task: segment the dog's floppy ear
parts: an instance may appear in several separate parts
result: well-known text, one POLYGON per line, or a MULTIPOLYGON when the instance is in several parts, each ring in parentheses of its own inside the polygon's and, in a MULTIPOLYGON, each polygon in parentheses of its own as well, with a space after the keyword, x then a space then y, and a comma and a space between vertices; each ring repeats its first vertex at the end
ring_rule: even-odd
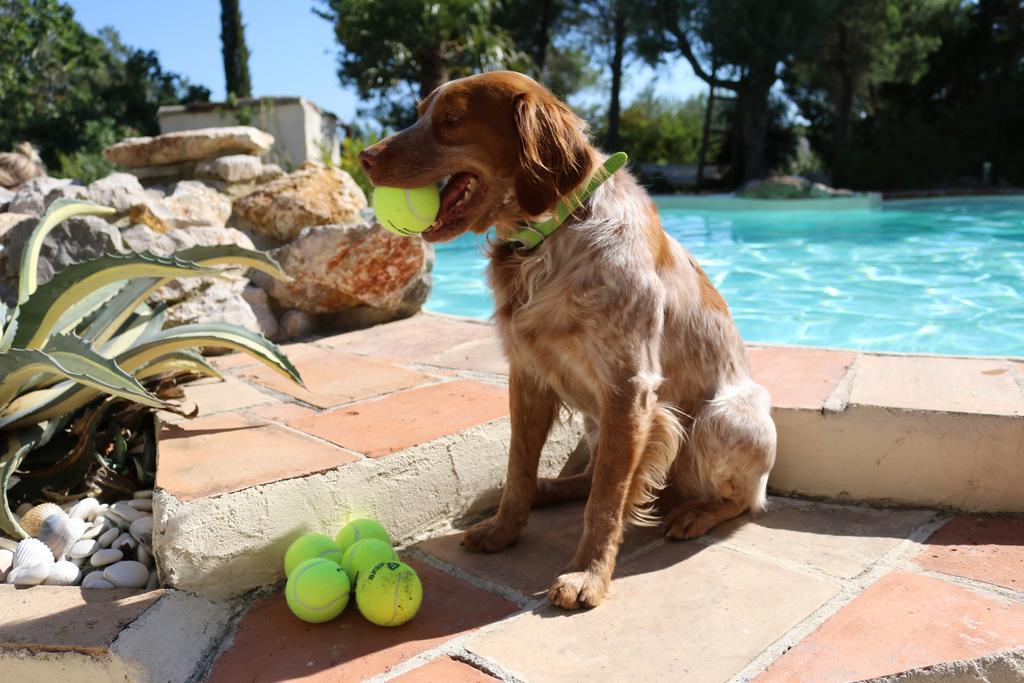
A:
POLYGON ((517 95, 514 102, 515 123, 520 139, 519 167, 515 176, 515 191, 519 205, 527 215, 537 216, 551 209, 560 197, 566 194, 582 182, 584 175, 588 170, 588 157, 584 123, 563 103, 551 96, 542 101, 536 94, 525 92, 517 95))

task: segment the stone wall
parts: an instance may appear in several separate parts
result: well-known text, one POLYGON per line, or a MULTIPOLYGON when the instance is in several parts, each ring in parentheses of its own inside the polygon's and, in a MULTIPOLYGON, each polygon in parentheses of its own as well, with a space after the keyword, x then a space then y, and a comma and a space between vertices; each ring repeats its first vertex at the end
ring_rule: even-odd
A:
POLYGON ((290 174, 260 158, 273 144, 273 136, 252 127, 236 126, 169 133, 155 137, 130 138, 109 147, 104 156, 123 169, 88 185, 70 179, 34 178, 12 192, 0 193, 0 298, 13 304, 22 245, 50 203, 61 197, 85 198, 118 210, 112 218, 85 217, 68 220, 44 241, 39 270, 41 282, 69 264, 91 259, 106 251, 151 251, 162 254, 197 245, 232 244, 269 250, 292 278, 288 283, 235 271, 222 277, 181 280, 156 292, 154 299, 169 302, 170 323, 228 321, 260 332, 281 342, 322 331, 341 331, 408 316, 418 311, 430 293, 434 249, 421 240, 398 237, 378 226, 362 191, 346 172, 308 161, 290 174))

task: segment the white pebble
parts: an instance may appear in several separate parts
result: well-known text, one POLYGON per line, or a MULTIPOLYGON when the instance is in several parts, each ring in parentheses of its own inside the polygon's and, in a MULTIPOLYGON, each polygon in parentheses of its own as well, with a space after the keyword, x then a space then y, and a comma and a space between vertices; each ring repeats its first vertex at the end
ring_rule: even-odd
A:
POLYGON ((136 492, 132 495, 134 499, 153 499, 153 490, 141 490, 136 492))
POLYGON ((133 499, 135 500, 128 501, 128 505, 137 510, 142 511, 151 511, 153 503, 152 499, 133 499))
POLYGON ((127 532, 123 532, 111 543, 111 548, 119 550, 126 555, 130 553, 136 547, 138 543, 132 535, 127 532))
POLYGON ((82 581, 82 589, 110 589, 115 588, 114 584, 107 580, 102 572, 96 572, 89 573, 82 581))
POLYGON ((96 538, 105 531, 102 526, 91 524, 89 524, 78 540, 87 540, 96 538))
POLYGON ((98 547, 103 548, 108 548, 121 533, 120 529, 114 525, 97 538, 98 547))
POLYGON ((118 501, 112 505, 108 511, 108 515, 112 513, 123 519, 129 524, 143 516, 142 512, 132 507, 125 501, 118 501))
POLYGON ((159 587, 159 579, 157 571, 154 567, 150 572, 149 580, 145 587, 150 590, 155 589, 159 587))
POLYGON ((72 518, 86 520, 91 520, 98 514, 100 503, 96 498, 88 497, 81 500, 70 509, 69 514, 72 518))
POLYGON ((102 549, 95 552, 90 559, 90 564, 95 567, 103 567, 121 561, 125 555, 120 550, 114 549, 102 549))
POLYGON ((110 565, 104 570, 103 575, 107 580, 117 587, 128 588, 141 588, 145 586, 149 580, 150 574, 149 570, 142 564, 135 561, 127 560, 110 565))
POLYGON ((71 558, 75 559, 88 557, 94 553, 100 546, 97 540, 91 539, 84 540, 81 540, 73 544, 70 550, 69 554, 71 558))
POLYGON ((16 567, 11 570, 7 578, 7 583, 19 586, 33 586, 42 583, 48 576, 53 563, 49 564, 33 564, 16 567))
POLYGON ((136 560, 148 568, 153 568, 154 565, 152 556, 144 545, 140 545, 135 551, 136 560))
POLYGON ((68 561, 57 561, 50 569, 48 576, 43 582, 44 585, 53 585, 68 586, 75 585, 81 577, 81 571, 79 567, 73 563, 68 561))
POLYGON ((131 535, 137 540, 144 543, 151 544, 152 540, 153 521, 153 517, 144 517, 132 523, 129 530, 131 535))

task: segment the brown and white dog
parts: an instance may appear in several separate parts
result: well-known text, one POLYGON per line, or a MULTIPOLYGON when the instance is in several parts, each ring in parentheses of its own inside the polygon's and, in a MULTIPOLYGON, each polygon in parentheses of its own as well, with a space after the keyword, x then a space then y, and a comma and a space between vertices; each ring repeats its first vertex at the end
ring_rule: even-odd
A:
POLYGON ((490 251, 489 279, 496 299, 495 319, 510 365, 511 443, 507 479, 497 514, 469 529, 462 542, 471 551, 497 552, 517 542, 532 505, 587 498, 583 533, 570 565, 548 590, 550 601, 565 608, 596 607, 607 593, 626 519, 646 523, 663 510, 666 534, 673 539, 697 538, 725 520, 765 507, 767 478, 775 460, 776 438, 767 391, 751 379, 745 349, 726 304, 693 257, 663 231, 654 203, 626 170, 617 171, 556 231, 536 249, 525 251, 509 240, 529 220, 547 215, 560 199, 580 189, 605 157, 588 143, 584 122, 540 84, 516 72, 490 72, 446 83, 418 104, 418 122, 364 150, 360 161, 373 184, 413 188, 445 180, 439 217, 423 237, 430 242, 447 241, 469 230, 482 232, 494 225, 497 238, 490 251), (584 415, 591 457, 585 473, 558 479, 537 479, 538 460, 549 432, 563 405, 584 415))

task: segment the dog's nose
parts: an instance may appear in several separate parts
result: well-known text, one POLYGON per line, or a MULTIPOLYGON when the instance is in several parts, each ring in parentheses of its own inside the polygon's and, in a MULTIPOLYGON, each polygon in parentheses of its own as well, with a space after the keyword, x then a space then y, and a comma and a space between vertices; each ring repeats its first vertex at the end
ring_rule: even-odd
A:
POLYGON ((369 173, 372 171, 378 160, 379 152, 375 147, 371 146, 362 151, 359 156, 360 162, 365 172, 369 173))

